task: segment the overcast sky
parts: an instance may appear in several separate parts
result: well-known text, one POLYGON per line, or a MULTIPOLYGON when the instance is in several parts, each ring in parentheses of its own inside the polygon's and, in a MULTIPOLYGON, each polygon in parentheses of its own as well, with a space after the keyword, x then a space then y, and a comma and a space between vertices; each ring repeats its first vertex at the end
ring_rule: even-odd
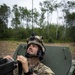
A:
MULTIPOLYGON (((17 4, 19 6, 27 7, 27 9, 32 9, 32 0, 0 0, 0 5, 2 5, 4 3, 12 8, 13 5, 17 4)), ((40 7, 39 5, 39 2, 47 1, 45 0, 33 0, 33 8, 37 8, 38 11, 40 7)), ((52 15, 52 21, 53 23, 57 23, 57 12, 54 12, 52 15)), ((60 16, 61 15, 60 11, 58 15, 60 16)), ((57 0, 59 2, 62 0, 57 0)))
MULTIPOLYGON (((33 8, 32 7, 32 0, 0 0, 0 4, 3 4, 4 3, 11 7, 15 4, 17 4, 19 6, 27 7, 29 9, 33 8)), ((33 7, 38 9, 39 7, 39 2, 42 2, 46 0, 33 0, 33 7)))

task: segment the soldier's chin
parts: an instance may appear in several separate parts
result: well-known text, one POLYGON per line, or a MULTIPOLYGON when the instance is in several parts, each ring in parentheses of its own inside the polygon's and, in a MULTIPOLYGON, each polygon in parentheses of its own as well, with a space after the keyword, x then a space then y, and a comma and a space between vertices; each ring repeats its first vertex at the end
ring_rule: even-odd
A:
POLYGON ((28 53, 27 52, 25 56, 28 58, 37 57, 37 55, 33 55, 28 53))

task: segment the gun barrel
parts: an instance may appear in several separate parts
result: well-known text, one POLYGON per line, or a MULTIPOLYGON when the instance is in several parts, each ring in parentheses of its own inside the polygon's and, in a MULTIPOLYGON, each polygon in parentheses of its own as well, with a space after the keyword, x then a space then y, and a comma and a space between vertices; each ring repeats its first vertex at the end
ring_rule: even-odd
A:
MULTIPOLYGON (((13 73, 13 71, 17 66, 17 62, 15 61, 9 61, 5 59, 0 59, 0 75, 8 75, 8 73, 13 73)), ((14 74, 9 74, 12 75, 14 74)))

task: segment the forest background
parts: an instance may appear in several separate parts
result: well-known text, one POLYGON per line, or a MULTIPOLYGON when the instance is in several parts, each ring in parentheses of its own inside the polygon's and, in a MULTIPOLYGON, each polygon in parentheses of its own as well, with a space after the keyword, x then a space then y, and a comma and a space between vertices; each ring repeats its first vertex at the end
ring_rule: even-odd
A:
POLYGON ((17 5, 13 5, 13 8, 12 9, 8 6, 6 4, 0 5, 0 40, 11 40, 26 41, 26 38, 32 34, 34 32, 39 35, 43 36, 45 40, 45 42, 51 43, 54 42, 75 42, 75 2, 73 1, 68 1, 65 3, 64 1, 59 3, 55 2, 47 1, 43 1, 41 4, 41 2, 39 3, 40 9, 40 13, 39 10, 38 12, 36 8, 29 10, 25 7, 22 7, 17 5), (59 17, 57 18, 61 19, 63 18, 63 22, 61 25, 58 23, 58 19, 57 21, 57 24, 51 23, 51 18, 50 20, 51 15, 53 12, 59 10, 57 9, 61 9, 63 13, 63 17, 59 17), (10 27, 8 27, 9 19, 10 16, 11 18, 11 23, 10 27))

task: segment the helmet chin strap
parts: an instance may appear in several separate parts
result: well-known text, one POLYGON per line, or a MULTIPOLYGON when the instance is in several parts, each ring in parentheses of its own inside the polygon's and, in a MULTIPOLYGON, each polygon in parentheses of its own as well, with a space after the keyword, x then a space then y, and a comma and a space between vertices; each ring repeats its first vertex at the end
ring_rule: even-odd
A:
POLYGON ((39 56, 37 55, 33 55, 28 53, 27 52, 25 56, 28 58, 37 57, 39 56))

